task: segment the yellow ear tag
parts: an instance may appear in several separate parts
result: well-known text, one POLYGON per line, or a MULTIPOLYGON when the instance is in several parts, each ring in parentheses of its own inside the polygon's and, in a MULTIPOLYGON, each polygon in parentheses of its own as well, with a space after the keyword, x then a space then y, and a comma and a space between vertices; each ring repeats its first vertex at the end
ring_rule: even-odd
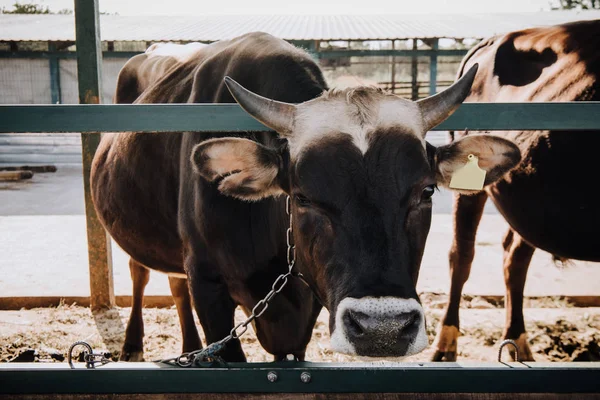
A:
POLYGON ((482 190, 484 185, 486 171, 482 169, 478 166, 478 158, 473 154, 469 154, 467 163, 462 167, 455 171, 451 179, 449 187, 454 189, 475 190, 482 190))

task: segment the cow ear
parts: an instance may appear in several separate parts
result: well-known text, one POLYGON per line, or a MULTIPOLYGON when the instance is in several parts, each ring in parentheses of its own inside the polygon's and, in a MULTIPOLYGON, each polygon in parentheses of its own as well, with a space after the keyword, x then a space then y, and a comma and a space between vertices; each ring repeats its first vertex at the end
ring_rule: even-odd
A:
POLYGON ((219 138, 205 141, 194 148, 192 154, 192 161, 195 171, 210 182, 218 182, 219 191, 225 195, 249 201, 256 201, 271 196, 276 196, 283 193, 278 181, 278 175, 280 170, 281 158, 277 152, 251 140, 240 138, 219 138))
MULTIPOLYGON (((435 152, 435 162, 438 185, 448 187, 454 173, 465 165, 469 159, 469 155, 472 154, 478 158, 478 164, 480 168, 486 171, 484 183, 484 186, 491 184, 498 180, 507 172, 518 164, 521 158, 521 154, 519 148, 511 141, 497 136, 487 135, 469 135, 448 145, 438 147, 435 152)), ((475 193, 478 191, 464 190, 458 190, 459 192, 469 194, 475 193)))

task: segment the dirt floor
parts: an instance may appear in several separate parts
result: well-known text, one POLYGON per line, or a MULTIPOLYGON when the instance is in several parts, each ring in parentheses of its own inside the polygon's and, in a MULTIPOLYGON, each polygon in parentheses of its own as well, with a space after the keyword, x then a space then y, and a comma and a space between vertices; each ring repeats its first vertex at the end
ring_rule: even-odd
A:
MULTIPOLYGON (((122 308, 92 314, 90 310, 76 305, 62 305, 55 308, 49 308, 0 312, 0 361, 39 361, 44 362, 63 361, 70 344, 76 341, 83 340, 91 344, 95 351, 107 351, 115 361, 119 354, 130 309, 122 308)), ((564 300, 552 297, 530 301, 526 304, 525 315, 532 350, 536 361, 600 361, 600 308, 574 308, 564 300)), ((466 297, 463 301, 461 313, 461 336, 459 340, 459 361, 496 361, 498 344, 501 338, 505 316, 505 311, 502 304, 494 304, 480 297, 466 297)), ((145 333, 145 359, 150 361, 177 355, 180 350, 180 333, 176 309, 144 309, 145 333)), ((324 312, 320 315, 307 351, 307 361, 343 362, 361 361, 352 357, 333 353, 329 347, 328 314, 324 312)), ((424 294, 422 298, 427 314, 428 333, 432 343, 446 300, 446 295, 424 294)), ((249 330, 241 339, 249 361, 271 361, 272 357, 261 348, 253 332, 249 330)), ((429 361, 435 349, 430 347, 421 354, 409 358, 405 361, 429 361)), ((240 321, 245 317, 240 310, 235 318, 240 321)))

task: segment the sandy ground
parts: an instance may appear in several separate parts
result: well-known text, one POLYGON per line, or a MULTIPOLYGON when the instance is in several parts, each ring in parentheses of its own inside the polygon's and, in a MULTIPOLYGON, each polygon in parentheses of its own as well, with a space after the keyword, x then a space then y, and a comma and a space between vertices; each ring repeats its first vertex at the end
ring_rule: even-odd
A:
MULTIPOLYGON (((19 361, 59 361, 65 358, 69 345, 78 340, 84 340, 91 344, 95 351, 107 351, 116 361, 124 338, 124 331, 130 309, 122 308, 92 314, 89 309, 73 305, 63 305, 53 308, 0 312, 0 361, 9 361, 21 354, 19 361)), ((600 361, 600 308, 575 308, 561 300, 547 298, 526 303, 525 316, 533 353, 536 361, 600 361)), ((504 309, 478 297, 463 300, 461 315, 461 336, 459 340, 459 360, 495 362, 504 322, 504 309)), ((181 349, 179 325, 175 309, 144 309, 144 317, 146 334, 144 344, 145 358, 150 361, 177 355, 181 349)), ((342 362, 360 361, 352 357, 333 353, 329 348, 328 314, 323 311, 318 320, 307 353, 307 361, 342 362)), ((427 311, 428 335, 432 343, 446 298, 439 295, 424 295, 423 301, 427 311)), ((271 361, 272 357, 261 348, 251 329, 242 339, 244 349, 250 362, 271 361)), ((431 346, 421 354, 410 357, 405 361, 429 361, 434 351, 431 346)), ((235 318, 240 322, 245 316, 239 310, 235 318)))

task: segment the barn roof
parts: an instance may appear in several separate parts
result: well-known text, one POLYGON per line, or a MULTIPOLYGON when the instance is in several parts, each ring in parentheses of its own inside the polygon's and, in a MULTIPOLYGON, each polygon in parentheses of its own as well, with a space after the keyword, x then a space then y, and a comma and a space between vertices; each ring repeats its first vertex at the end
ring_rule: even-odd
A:
MULTIPOLYGON (((600 11, 552 11, 546 12, 529 13, 418 15, 329 15, 325 16, 307 15, 257 15, 199 16, 133 16, 101 15, 101 36, 103 41, 214 41, 235 37, 251 31, 264 31, 287 40, 375 40, 421 38, 472 38, 479 39, 501 33, 529 27, 551 25, 578 20, 600 19, 600 11)), ((0 41, 75 41, 73 15, 22 15, 0 14, 0 41)))

